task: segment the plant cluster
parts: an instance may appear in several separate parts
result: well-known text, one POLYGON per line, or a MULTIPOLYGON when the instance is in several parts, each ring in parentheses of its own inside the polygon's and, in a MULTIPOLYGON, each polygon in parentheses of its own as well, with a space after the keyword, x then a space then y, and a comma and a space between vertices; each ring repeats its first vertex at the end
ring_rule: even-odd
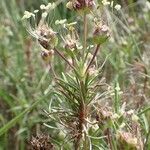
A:
POLYGON ((46 5, 42 4, 39 10, 34 10, 33 13, 25 11, 23 18, 27 29, 30 34, 37 39, 37 47, 31 38, 27 37, 25 29, 20 22, 23 1, 12 1, 2 0, 1 11, 1 16, 0 38, 2 42, 0 44, 0 63, 1 67, 0 74, 1 81, 0 82, 0 118, 2 127, 0 129, 0 149, 26 149, 26 139, 38 133, 30 142, 32 149, 96 149, 109 149, 113 150, 120 149, 141 150, 150 148, 150 139, 149 112, 150 86, 149 36, 150 30, 149 22, 150 18, 150 4, 147 0, 134 3, 128 0, 123 2, 124 11, 116 1, 100 0, 102 1, 86 0, 71 0, 67 3, 60 1, 46 5), (43 61, 39 61, 39 50, 43 61), (48 130, 48 134, 44 134, 44 130, 48 130), (44 108, 44 112, 39 108, 44 108), (132 3, 128 8, 126 6, 132 3), (67 9, 62 6, 66 5, 67 9), (54 18, 53 12, 56 13, 54 18), (40 69, 42 67, 47 69, 40 69), (19 3, 21 7, 18 7, 19 3))
POLYGON ((141 110, 137 112, 134 110, 127 110, 126 103, 122 103, 122 95, 123 93, 117 80, 113 86, 108 85, 104 80, 104 78, 101 74, 106 61, 100 64, 98 58, 101 54, 102 46, 111 36, 111 31, 107 24, 103 22, 99 12, 106 7, 110 7, 112 11, 121 9, 121 5, 105 0, 103 0, 101 5, 97 2, 93 0, 71 0, 65 5, 71 11, 75 11, 80 19, 82 24, 79 30, 77 27, 79 22, 69 22, 65 19, 55 21, 55 28, 48 23, 49 15, 52 10, 56 9, 55 3, 48 3, 48 5, 41 4, 40 11, 35 9, 33 13, 25 11, 23 19, 30 34, 37 39, 41 52, 41 56, 49 70, 53 75, 53 82, 52 87, 49 92, 52 94, 49 106, 49 110, 43 110, 53 123, 53 127, 50 123, 44 123, 44 125, 52 129, 56 129, 58 132, 53 131, 52 137, 44 135, 39 135, 35 138, 32 138, 31 144, 33 149, 53 149, 57 148, 66 149, 73 149, 77 150, 82 149, 86 150, 93 149, 109 149, 114 150, 118 149, 141 150, 147 146, 149 135, 149 131, 145 131, 142 127, 146 124, 144 113, 149 109, 141 110), (61 62, 65 64, 60 76, 55 69, 55 59, 58 55, 60 63, 61 62), (62 138, 61 143, 52 139, 57 139, 62 138), (90 21, 92 25, 92 31, 89 25, 90 21), (41 17, 39 22, 39 13, 41 13, 41 17), (143 129, 146 133, 141 133, 143 129), (102 101, 103 98, 106 101, 102 101))

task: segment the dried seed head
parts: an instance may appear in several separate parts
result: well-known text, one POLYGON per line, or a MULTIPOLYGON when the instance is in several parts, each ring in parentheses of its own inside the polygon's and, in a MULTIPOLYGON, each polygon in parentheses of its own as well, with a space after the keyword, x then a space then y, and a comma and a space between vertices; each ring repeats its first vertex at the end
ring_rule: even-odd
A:
POLYGON ((73 9, 73 2, 69 1, 66 5, 67 8, 71 10, 73 9))
POLYGON ((77 11, 84 10, 82 11, 87 11, 87 12, 91 9, 92 9, 94 5, 95 5, 94 0, 71 0, 73 1, 69 1, 66 6, 67 8, 76 10, 77 11))
POLYGON ((110 36, 110 34, 109 27, 105 25, 97 25, 93 34, 93 41, 97 44, 101 44, 105 42, 110 36))
POLYGON ((98 113, 97 115, 98 115, 96 119, 98 121, 103 121, 101 122, 106 121, 107 121, 111 119, 113 115, 113 114, 109 107, 103 107, 105 108, 101 108, 98 113))
POLYGON ((89 75, 91 76, 92 75, 97 76, 98 74, 98 70, 97 70, 95 65, 94 65, 90 67, 88 71, 89 75))
POLYGON ((136 150, 138 147, 138 141, 136 137, 130 133, 128 132, 123 131, 119 131, 117 134, 117 138, 119 143, 119 145, 118 145, 120 149, 124 149, 128 148, 131 149, 135 149, 136 150))
POLYGON ((54 146, 53 145, 50 141, 50 137, 46 135, 39 135, 35 137, 32 137, 32 139, 30 143, 31 143, 31 149, 34 150, 54 150, 54 146))
POLYGON ((41 55, 42 59, 46 62, 48 62, 52 59, 54 52, 53 50, 47 51, 49 50, 43 50, 41 53, 41 55))
POLYGON ((74 50, 77 46, 76 45, 76 40, 74 39, 72 39, 70 35, 67 35, 65 41, 65 48, 70 50, 74 50))
POLYGON ((58 39, 56 35, 56 31, 55 33, 50 27, 49 29, 48 25, 42 24, 44 25, 40 25, 37 29, 36 32, 39 37, 38 40, 41 46, 48 50, 51 49, 52 49, 57 45, 58 41, 58 39))

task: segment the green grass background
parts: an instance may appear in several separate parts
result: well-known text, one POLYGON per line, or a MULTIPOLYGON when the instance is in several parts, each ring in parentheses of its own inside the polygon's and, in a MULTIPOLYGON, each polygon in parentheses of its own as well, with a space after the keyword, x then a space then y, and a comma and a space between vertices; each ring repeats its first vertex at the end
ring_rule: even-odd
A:
MULTIPOLYGON (((36 135, 39 129, 46 133, 57 132, 43 126, 43 123, 50 122, 44 113, 42 109, 48 109, 51 98, 49 91, 53 90, 51 87, 52 81, 52 77, 45 71, 45 67, 40 57, 39 51, 40 50, 36 43, 29 35, 21 20, 22 17, 25 10, 31 10, 38 9, 41 4, 51 2, 47 0, 0 0, 0 75, 0 150, 15 149, 22 150, 27 149, 29 142, 28 142, 32 135, 36 135)), ((149 51, 150 35, 150 28, 149 24, 150 18, 150 14, 142 12, 141 5, 132 0, 122 1, 124 0, 118 2, 120 2, 126 10, 125 11, 135 20, 135 24, 132 26, 129 25, 123 12, 113 17, 116 17, 115 21, 109 18, 113 32, 113 41, 109 42, 103 46, 103 50, 99 58, 99 63, 103 62, 106 56, 110 54, 110 56, 107 61, 102 75, 105 76, 108 84, 113 84, 116 80, 120 85, 123 91, 128 92, 131 88, 131 81, 132 77, 136 77, 135 81, 137 82, 136 87, 137 93, 143 86, 145 77, 137 71, 135 74, 130 74, 130 69, 135 66, 135 60, 144 65, 147 71, 147 84, 149 84, 150 72, 150 55, 149 51), (137 25, 135 31, 131 29, 136 27, 137 25)), ((76 14, 66 9, 65 6, 66 1, 61 1, 51 18, 57 19, 66 18, 70 21, 74 19, 76 14)), ((144 95, 147 99, 138 107, 136 107, 138 111, 145 108, 149 105, 150 92, 148 90, 144 95)), ((126 97, 128 105, 133 105, 134 109, 137 102, 135 97, 126 97)), ((57 61, 57 57, 55 67, 58 72, 63 71, 63 67, 60 61, 57 61)), ((146 119, 143 132, 149 132, 149 119, 146 119)), ((148 118, 149 114, 147 110, 144 118, 148 118)), ((61 143, 61 138, 58 138, 56 142, 61 143)))

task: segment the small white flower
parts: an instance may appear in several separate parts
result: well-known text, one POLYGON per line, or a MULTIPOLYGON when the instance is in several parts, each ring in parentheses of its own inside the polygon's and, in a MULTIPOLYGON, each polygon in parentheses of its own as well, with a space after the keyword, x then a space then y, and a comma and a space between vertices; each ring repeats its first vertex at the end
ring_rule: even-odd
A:
POLYGON ((128 111, 127 112, 128 115, 132 115, 134 112, 134 110, 132 109, 128 111))
POLYGON ((71 28, 78 23, 76 22, 70 22, 72 23, 64 24, 64 28, 70 29, 71 28))
POLYGON ((132 117, 132 121, 133 121, 137 122, 139 119, 139 117, 137 115, 133 114, 132 117))
POLYGON ((116 85, 115 90, 119 92, 120 91, 120 87, 118 83, 117 86, 116 85))
POLYGON ((112 119, 118 119, 120 116, 116 113, 114 113, 112 117, 112 119))
POLYGON ((56 25, 60 24, 61 26, 63 24, 68 20, 64 19, 62 20, 56 20, 55 23, 56 25))
POLYGON ((83 50, 83 46, 81 45, 77 45, 77 49, 81 50, 82 48, 83 50))
POLYGON ((47 3, 49 4, 45 7, 46 9, 47 10, 54 9, 56 5, 54 4, 56 3, 47 3))
POLYGON ((91 48, 92 48, 95 46, 93 45, 88 46, 91 48))
POLYGON ((120 128, 124 128, 126 125, 127 124, 123 123, 120 125, 120 128))
POLYGON ((90 45, 86 48, 89 49, 90 49, 94 47, 94 45, 90 45))
POLYGON ((95 131, 99 129, 99 128, 98 124, 93 125, 92 127, 95 131))
POLYGON ((77 24, 77 22, 72 22, 66 25, 69 27, 77 24))
POLYGON ((56 7, 55 3, 47 3, 49 4, 45 6, 43 3, 40 7, 41 10, 48 10, 46 11, 54 9, 56 7))
POLYGON ((92 59, 93 55, 90 53, 89 52, 87 58, 88 60, 92 59))
POLYGON ((48 14, 49 13, 46 12, 42 13, 42 18, 46 18, 48 14))
POLYGON ((110 5, 110 2, 106 0, 102 0, 102 4, 105 5, 103 6, 110 5))
POLYGON ((34 10, 34 13, 38 13, 40 11, 38 10, 34 10))
POLYGON ((110 5, 112 8, 114 4, 114 1, 112 1, 110 5))
POLYGON ((149 10, 150 10, 150 2, 148 1, 146 1, 146 5, 149 10))
POLYGON ((59 135, 60 137, 65 138, 65 134, 66 136, 65 130, 60 130, 59 135))
POLYGON ((28 11, 26 11, 25 10, 24 15, 22 18, 24 21, 24 19, 28 19, 33 16, 34 17, 36 16, 32 13, 28 11))
POLYGON ((132 120, 136 122, 140 119, 139 118, 137 115, 133 114, 132 116, 132 120))
POLYGON ((121 9, 121 5, 117 4, 118 5, 114 5, 116 6, 114 7, 117 11, 121 9))
POLYGON ((56 6, 56 4, 54 3, 51 4, 51 9, 54 9, 56 6))
POLYGON ((109 30, 109 27, 107 25, 103 25, 101 28, 102 31, 105 32, 109 30))
POLYGON ((46 7, 43 3, 41 6, 40 4, 40 9, 43 10, 47 9, 46 8, 46 7))
POLYGON ((121 107, 120 111, 121 115, 124 115, 125 113, 126 103, 124 102, 121 107))
POLYGON ((52 4, 51 3, 47 3, 49 4, 44 8, 47 10, 49 10, 51 8, 52 4))

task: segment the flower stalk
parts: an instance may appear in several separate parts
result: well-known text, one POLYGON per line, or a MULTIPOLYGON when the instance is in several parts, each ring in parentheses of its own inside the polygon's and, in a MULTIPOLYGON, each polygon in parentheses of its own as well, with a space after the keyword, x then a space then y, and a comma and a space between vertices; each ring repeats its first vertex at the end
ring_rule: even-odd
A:
POLYGON ((74 66, 64 57, 66 56, 63 56, 63 55, 60 51, 55 48, 54 47, 54 51, 67 63, 73 70, 75 70, 74 66))
POLYGON ((86 73, 88 71, 94 60, 97 54, 100 47, 100 44, 97 45, 92 58, 89 63, 86 69, 86 73))
POLYGON ((83 39, 84 43, 83 46, 84 44, 83 49, 83 58, 84 58, 87 47, 87 43, 86 45, 87 39, 87 27, 88 29, 87 24, 87 15, 85 11, 84 13, 84 17, 83 21, 84 25, 84 41, 83 39))

